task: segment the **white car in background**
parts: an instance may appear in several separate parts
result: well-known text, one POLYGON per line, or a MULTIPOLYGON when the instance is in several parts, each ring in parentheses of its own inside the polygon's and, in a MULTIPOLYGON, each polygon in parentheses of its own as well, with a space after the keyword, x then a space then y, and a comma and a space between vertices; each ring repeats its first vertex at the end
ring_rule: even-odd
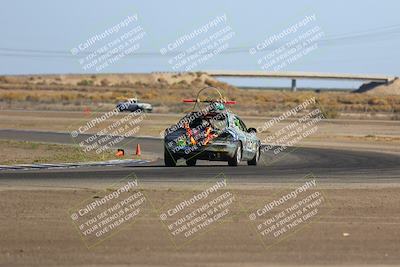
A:
POLYGON ((117 107, 118 111, 123 112, 125 111, 132 112, 139 110, 140 110, 143 112, 152 112, 153 107, 152 106, 151 104, 147 103, 140 103, 137 98, 131 98, 129 99, 125 100, 127 101, 120 102, 116 105, 116 109, 117 107))

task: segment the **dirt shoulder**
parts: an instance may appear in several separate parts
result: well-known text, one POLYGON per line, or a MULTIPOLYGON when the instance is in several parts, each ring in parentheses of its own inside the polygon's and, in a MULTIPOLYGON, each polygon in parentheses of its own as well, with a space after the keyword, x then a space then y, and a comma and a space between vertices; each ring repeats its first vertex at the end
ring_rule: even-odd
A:
MULTIPOLYGON (((75 189, 7 190, 3 185, 0 189, 0 217, 0 262, 6 266, 19 266, 23 265, 36 266, 91 266, 95 265, 122 266, 128 265, 143 266, 273 266, 281 265, 294 266, 345 265, 349 266, 376 265, 394 265, 400 263, 399 249, 400 223, 399 215, 400 188, 382 184, 378 187, 326 188, 322 189, 330 204, 328 213, 322 208, 320 217, 307 223, 300 229, 287 238, 279 242, 271 241, 272 246, 264 247, 259 235, 248 221, 248 210, 263 206, 274 195, 279 194, 283 188, 264 187, 252 188, 235 188, 230 191, 246 209, 231 208, 236 216, 218 224, 209 231, 178 249, 160 220, 157 212, 153 210, 146 212, 131 224, 93 248, 87 250, 67 211, 84 199, 96 196, 96 190, 81 190, 75 189)), ((153 188, 143 190, 158 210, 164 204, 188 194, 193 194, 198 191, 179 187, 153 188)))
POLYGON ((73 162, 96 161, 101 161, 115 159, 115 157, 112 152, 98 154, 94 153, 83 153, 81 149, 77 146, 73 145, 50 144, 35 142, 5 140, 0 140, 0 165, 26 164, 41 163, 62 163, 73 162))

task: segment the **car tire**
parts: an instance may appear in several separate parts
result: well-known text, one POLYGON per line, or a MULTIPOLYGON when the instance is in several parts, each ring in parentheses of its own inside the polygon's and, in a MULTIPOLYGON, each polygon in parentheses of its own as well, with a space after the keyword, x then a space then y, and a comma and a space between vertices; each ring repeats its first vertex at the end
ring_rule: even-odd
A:
POLYGON ((241 160, 242 156, 242 148, 241 143, 238 143, 238 144, 235 151, 234 156, 228 160, 228 165, 231 166, 238 166, 241 160))
POLYGON ((256 166, 259 160, 260 156, 260 148, 258 145, 257 150, 255 156, 249 161, 247 161, 248 165, 251 165, 256 166))
POLYGON ((186 160, 186 165, 189 166, 195 166, 197 161, 197 159, 195 159, 191 158, 191 159, 186 160))
POLYGON ((176 161, 175 159, 167 149, 165 149, 164 152, 164 162, 166 167, 175 167, 176 165, 176 161))

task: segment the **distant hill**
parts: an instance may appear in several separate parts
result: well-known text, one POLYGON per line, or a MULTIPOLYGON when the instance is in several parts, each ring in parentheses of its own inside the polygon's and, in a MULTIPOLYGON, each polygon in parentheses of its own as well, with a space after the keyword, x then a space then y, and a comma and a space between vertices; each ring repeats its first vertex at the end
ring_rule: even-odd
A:
POLYGON ((148 87, 152 88, 173 87, 178 87, 182 86, 189 87, 203 87, 214 83, 220 86, 226 86, 226 83, 220 82, 205 73, 200 72, 184 73, 160 73, 140 73, 102 74, 62 74, 30 75, 12 75, 0 76, 0 83, 7 84, 44 85, 56 85, 79 86, 98 86, 121 87, 148 87))
POLYGON ((368 83, 363 84, 358 90, 354 91, 356 93, 364 93, 372 95, 400 95, 400 79, 396 77, 396 79, 387 84, 383 84, 374 82, 368 83))

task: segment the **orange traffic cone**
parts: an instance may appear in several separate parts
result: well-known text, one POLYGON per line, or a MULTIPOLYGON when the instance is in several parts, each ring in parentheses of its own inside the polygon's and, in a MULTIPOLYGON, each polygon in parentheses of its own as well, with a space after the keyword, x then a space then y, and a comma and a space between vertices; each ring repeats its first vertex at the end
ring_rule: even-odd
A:
POLYGON ((115 155, 117 157, 123 157, 124 155, 124 150, 122 149, 118 149, 115 155))
POLYGON ((136 149, 136 154, 135 152, 136 156, 141 156, 141 151, 140 144, 137 144, 136 149))
POLYGON ((90 115, 91 111, 89 107, 85 107, 84 110, 84 114, 88 116, 90 115))

